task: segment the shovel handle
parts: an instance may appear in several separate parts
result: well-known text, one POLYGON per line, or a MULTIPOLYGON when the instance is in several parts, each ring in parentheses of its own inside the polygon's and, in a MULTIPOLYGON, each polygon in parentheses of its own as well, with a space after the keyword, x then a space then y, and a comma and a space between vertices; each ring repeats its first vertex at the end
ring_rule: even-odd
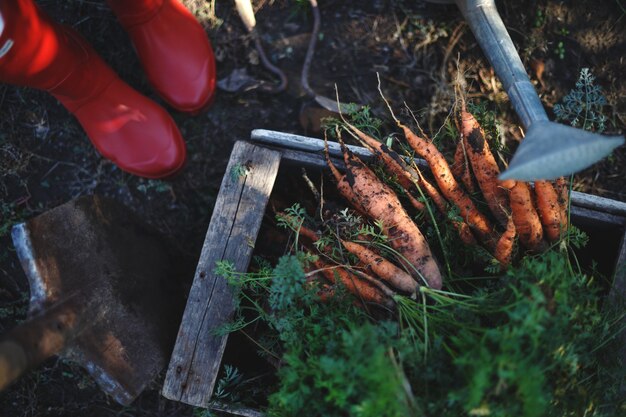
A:
POLYGON ((542 104, 529 78, 521 60, 496 8, 494 0, 455 0, 458 5, 482 49, 490 62, 508 94, 512 104, 524 127, 528 129, 532 123, 539 121, 547 121, 548 117, 542 104))
POLYGON ((57 304, 39 315, 20 324, 0 339, 0 392, 27 370, 32 368, 63 349, 73 337, 78 323, 78 312, 74 302, 66 301, 57 304))

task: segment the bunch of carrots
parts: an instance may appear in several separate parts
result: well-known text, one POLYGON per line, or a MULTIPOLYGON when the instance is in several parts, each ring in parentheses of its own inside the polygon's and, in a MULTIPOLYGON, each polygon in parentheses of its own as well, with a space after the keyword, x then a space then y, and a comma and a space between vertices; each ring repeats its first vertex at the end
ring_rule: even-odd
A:
MULTIPOLYGON (((491 253, 504 270, 513 260, 514 248, 519 243, 520 252, 538 253, 560 239, 566 231, 568 223, 568 188, 563 177, 555 181, 537 181, 533 184, 514 180, 498 181, 500 169, 490 149, 483 130, 476 119, 464 106, 457 116, 457 125, 460 135, 453 162, 449 164, 443 155, 425 135, 420 136, 398 121, 398 125, 411 149, 427 162, 434 183, 429 180, 419 168, 381 142, 368 135, 344 119, 342 126, 381 161, 387 175, 395 180, 413 209, 424 212, 432 204, 452 226, 463 243, 470 246, 479 246, 491 253), (471 196, 480 192, 490 212, 484 213, 478 208, 471 196), (446 216, 451 208, 461 215, 454 218, 446 216)), ((332 285, 339 282, 362 301, 392 307, 394 293, 414 295, 423 287, 439 290, 444 285, 440 267, 419 227, 405 209, 394 189, 378 177, 375 172, 348 149, 338 135, 346 168, 343 173, 332 163, 326 145, 326 159, 339 192, 356 212, 380 225, 391 251, 396 256, 386 258, 364 235, 352 242, 339 238, 342 248, 359 260, 356 266, 347 266, 333 262, 330 246, 319 244, 320 235, 301 223, 297 225, 304 244, 314 256, 310 268, 331 285, 323 284, 320 295, 332 294, 332 285)))

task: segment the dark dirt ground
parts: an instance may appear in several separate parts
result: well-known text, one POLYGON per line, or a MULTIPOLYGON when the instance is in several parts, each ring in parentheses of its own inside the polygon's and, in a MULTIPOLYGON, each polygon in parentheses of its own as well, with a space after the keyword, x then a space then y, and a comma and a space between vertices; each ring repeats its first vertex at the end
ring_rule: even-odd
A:
MULTIPOLYGON (((192 268, 198 255, 233 142, 248 138, 252 129, 261 128, 317 136, 308 119, 317 113, 301 87, 299 77, 312 23, 307 1, 261 0, 254 2, 262 38, 271 61, 286 71, 290 81, 288 91, 272 96, 254 90, 236 94, 220 91, 211 110, 194 117, 172 112, 188 144, 189 162, 183 174, 168 182, 150 181, 128 175, 98 156, 74 118, 46 92, 0 85, 0 257, 0 333, 26 317, 28 287, 9 238, 10 226, 81 195, 97 193, 120 200, 178 243, 192 268)), ((394 131, 376 89, 376 72, 380 73, 384 94, 399 110, 405 101, 427 132, 437 132, 450 110, 455 96, 450 83, 460 68, 467 80, 469 98, 486 103, 500 122, 504 138, 513 145, 522 136, 506 96, 456 8, 405 0, 376 0, 369 2, 327 1, 320 1, 322 27, 309 82, 316 91, 333 98, 336 83, 343 102, 357 102, 370 105, 374 114, 387 121, 384 132, 394 131)), ((548 111, 574 86, 582 67, 590 67, 609 102, 603 111, 608 120, 606 133, 624 133, 626 126, 626 3, 622 0, 581 1, 525 0, 516 2, 498 2, 499 10, 548 111), (538 62, 545 68, 542 75, 536 71, 538 62)), ((167 400, 159 396, 160 378, 130 407, 120 407, 104 396, 81 368, 52 358, 0 395, 0 416, 182 416, 202 414, 199 410, 167 400)), ((108 8, 100 1, 73 0, 64 2, 45 0, 37 2, 54 17, 82 32, 121 77, 141 92, 162 103, 149 87, 128 39, 108 8)), ((261 67, 251 39, 239 19, 231 2, 185 1, 206 27, 218 59, 218 79, 242 67, 257 79, 272 80, 271 75, 261 67)), ((606 160, 575 176, 575 189, 626 202, 626 148, 622 147, 606 160)))

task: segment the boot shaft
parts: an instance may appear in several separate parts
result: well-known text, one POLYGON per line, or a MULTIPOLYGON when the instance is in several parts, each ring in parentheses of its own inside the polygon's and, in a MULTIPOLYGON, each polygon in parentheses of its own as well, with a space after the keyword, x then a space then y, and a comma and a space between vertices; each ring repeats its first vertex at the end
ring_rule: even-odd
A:
POLYGON ((141 24, 146 22, 153 18, 159 11, 163 5, 164 0, 107 0, 108 4, 113 11, 124 28, 128 29, 133 26, 141 24))
POLYGON ((0 13, 5 26, 0 34, 0 48, 4 47, 4 53, 0 58, 0 82, 36 88, 48 91, 58 99, 72 112, 78 109, 85 102, 96 95, 108 85, 115 75, 97 55, 90 45, 75 31, 69 27, 54 22, 31 0, 0 1, 0 13))
POLYGON ((0 46, 3 52, 0 58, 0 81, 12 84, 33 87, 50 91, 59 85, 71 74, 77 63, 84 58, 84 52, 80 48, 68 47, 69 41, 59 25, 51 21, 37 6, 32 0, 12 0, 0 2, 0 11, 4 25, 3 31, 0 35, 0 46))

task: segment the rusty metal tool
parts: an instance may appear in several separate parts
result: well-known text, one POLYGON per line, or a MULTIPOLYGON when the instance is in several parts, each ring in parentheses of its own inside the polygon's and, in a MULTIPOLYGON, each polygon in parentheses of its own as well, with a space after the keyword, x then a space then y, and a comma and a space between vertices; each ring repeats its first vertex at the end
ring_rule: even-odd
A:
POLYGON ((608 155, 615 148, 624 144, 624 136, 605 136, 549 121, 548 117, 496 8, 494 0, 426 0, 430 2, 442 4, 455 3, 459 7, 482 49, 490 62, 508 94, 512 104, 526 131, 525 138, 519 146, 507 169, 500 175, 500 179, 512 179, 527 180, 552 179, 582 170, 608 155))
POLYGON ((166 365, 175 339, 184 304, 177 280, 175 256, 162 237, 147 227, 126 207, 114 201, 93 196, 79 198, 15 226, 12 231, 13 242, 30 286, 29 318, 0 338, 0 390, 27 371, 55 353, 82 365, 105 392, 122 405, 131 403, 166 365))

